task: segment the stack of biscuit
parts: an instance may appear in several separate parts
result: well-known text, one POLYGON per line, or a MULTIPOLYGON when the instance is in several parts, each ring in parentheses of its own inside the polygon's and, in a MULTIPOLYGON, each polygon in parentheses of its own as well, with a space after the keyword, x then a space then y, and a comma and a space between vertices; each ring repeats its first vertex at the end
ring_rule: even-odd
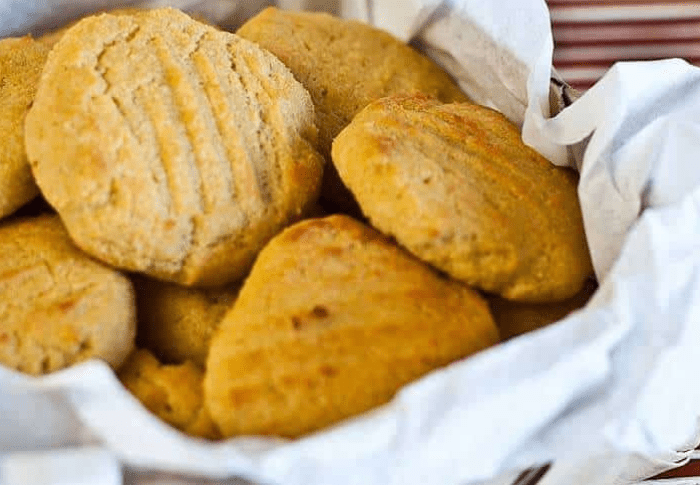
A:
POLYGON ((37 42, 30 37, 0 40, 0 132, 7 135, 0 159, 0 364, 34 375, 51 372, 93 357, 110 363, 126 387, 154 414, 189 435, 213 439, 253 433, 296 438, 388 402, 402 386, 432 371, 497 343, 501 337, 517 334, 504 325, 507 305, 533 305, 549 316, 549 305, 571 309, 584 304, 590 290, 579 294, 591 272, 573 172, 553 166, 521 141, 518 129, 496 111, 470 103, 454 81, 432 61, 386 33, 364 24, 317 13, 294 13, 268 8, 231 34, 171 9, 117 11, 90 16, 37 42), (41 213, 22 207, 40 192, 50 211, 35 203, 41 213))

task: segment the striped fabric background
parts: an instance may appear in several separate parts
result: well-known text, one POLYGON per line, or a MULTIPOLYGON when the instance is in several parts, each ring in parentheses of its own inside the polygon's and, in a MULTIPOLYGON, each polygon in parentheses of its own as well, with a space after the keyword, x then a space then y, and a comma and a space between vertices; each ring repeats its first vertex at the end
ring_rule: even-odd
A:
POLYGON ((614 62, 620 60, 647 60, 680 57, 700 66, 700 1, 638 0, 590 0, 586 1, 564 0, 547 0, 550 9, 555 46, 553 62, 561 76, 576 89, 585 90, 601 77, 614 62))

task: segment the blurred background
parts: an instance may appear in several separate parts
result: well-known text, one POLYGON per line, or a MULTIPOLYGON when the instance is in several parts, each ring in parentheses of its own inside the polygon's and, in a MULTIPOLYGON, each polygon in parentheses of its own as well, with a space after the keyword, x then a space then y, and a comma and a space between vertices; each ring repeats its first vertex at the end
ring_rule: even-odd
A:
POLYGON ((614 62, 620 60, 649 60, 678 57, 695 64, 700 64, 700 1, 640 0, 590 0, 586 1, 564 0, 547 0, 550 10, 555 44, 554 65, 561 76, 576 89, 585 90, 601 77, 614 62))

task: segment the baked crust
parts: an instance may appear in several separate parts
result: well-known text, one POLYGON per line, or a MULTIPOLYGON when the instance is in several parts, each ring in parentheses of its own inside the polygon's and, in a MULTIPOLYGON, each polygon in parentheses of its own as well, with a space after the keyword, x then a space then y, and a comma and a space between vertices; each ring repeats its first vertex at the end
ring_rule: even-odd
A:
POLYGON ((501 114, 488 108, 468 103, 444 104, 435 99, 420 95, 384 97, 366 107, 336 139, 333 145, 333 159, 342 179, 350 189, 374 227, 394 238, 416 256, 457 279, 512 300, 542 302, 566 299, 577 293, 592 270, 576 188, 577 176, 572 170, 556 167, 522 142, 519 130, 501 114))
POLYGON ((136 328, 134 294, 129 280, 115 270, 95 261, 75 247, 57 216, 41 216, 36 218, 13 220, 0 225, 0 299, 0 364, 31 374, 45 374, 91 358, 101 358, 116 369, 133 349, 136 328))
POLYGON ((211 415, 224 436, 243 434, 262 434, 292 437, 316 430, 389 401, 400 387, 432 370, 497 343, 498 335, 486 303, 477 293, 461 284, 441 277, 430 268, 398 248, 376 231, 344 215, 302 221, 287 229, 272 240, 260 254, 233 307, 224 318, 212 340, 205 377, 205 401, 211 415))
POLYGON ((104 14, 83 19, 65 33, 49 55, 34 105, 26 118, 26 143, 32 169, 43 194, 57 210, 77 244, 88 253, 115 266, 187 285, 219 285, 244 277, 258 251, 281 228, 298 219, 317 198, 324 161, 313 147, 316 134, 313 107, 308 93, 276 58, 245 39, 206 26, 173 9, 160 9, 129 15, 104 14))

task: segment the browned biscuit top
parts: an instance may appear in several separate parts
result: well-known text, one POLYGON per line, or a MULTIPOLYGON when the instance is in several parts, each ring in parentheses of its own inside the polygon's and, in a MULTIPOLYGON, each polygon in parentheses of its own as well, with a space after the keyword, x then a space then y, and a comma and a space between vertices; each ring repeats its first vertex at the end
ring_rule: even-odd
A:
POLYGON ((75 242, 89 253, 116 266, 185 284, 215 285, 243 277, 262 245, 285 225, 299 217, 317 198, 324 161, 313 147, 316 134, 313 107, 309 95, 278 60, 249 41, 204 25, 175 10, 165 9, 120 16, 105 14, 83 19, 65 33, 50 54, 35 102, 26 121, 27 149, 36 179, 48 201, 57 209, 75 242))
POLYGON ((373 225, 385 233, 393 236, 412 253, 455 278, 511 299, 530 301, 551 301, 565 299, 575 294, 592 271, 576 189, 576 172, 554 166, 522 142, 518 129, 502 115, 488 108, 466 103, 443 104, 433 98, 418 95, 388 97, 369 104, 336 139, 333 146, 333 160, 344 182, 351 190, 373 225))
POLYGON ((233 307, 221 323, 212 340, 205 377, 205 400, 212 417, 225 436, 240 434, 265 434, 295 436, 315 430, 388 401, 401 386, 438 367, 494 344, 499 338, 485 301, 475 292, 461 284, 442 278, 430 268, 393 245, 376 231, 345 216, 332 216, 301 222, 287 229, 272 240, 260 254, 233 307))
POLYGON ((0 364, 31 374, 44 374, 93 357, 104 359, 116 369, 133 349, 135 333, 135 305, 133 291, 128 279, 114 270, 94 261, 74 246, 57 216, 42 216, 37 218, 14 220, 0 225, 0 327, 0 364))
POLYGON ((11 213, 38 194, 38 189, 32 176, 25 149, 24 138, 24 126, 25 116, 34 98, 41 73, 49 51, 47 48, 33 40, 30 36, 20 38, 8 38, 0 40, 0 218, 11 213))

